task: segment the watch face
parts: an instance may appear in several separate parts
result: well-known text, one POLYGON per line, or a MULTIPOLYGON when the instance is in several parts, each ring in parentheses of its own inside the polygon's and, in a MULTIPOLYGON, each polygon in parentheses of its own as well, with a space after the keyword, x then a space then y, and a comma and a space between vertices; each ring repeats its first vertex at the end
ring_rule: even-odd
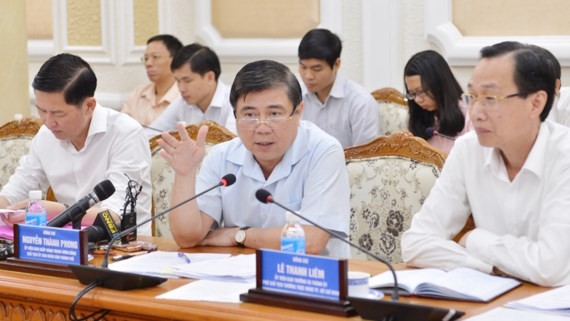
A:
POLYGON ((245 230, 241 230, 241 229, 237 231, 235 235, 235 240, 238 244, 242 244, 244 242, 245 238, 245 230))

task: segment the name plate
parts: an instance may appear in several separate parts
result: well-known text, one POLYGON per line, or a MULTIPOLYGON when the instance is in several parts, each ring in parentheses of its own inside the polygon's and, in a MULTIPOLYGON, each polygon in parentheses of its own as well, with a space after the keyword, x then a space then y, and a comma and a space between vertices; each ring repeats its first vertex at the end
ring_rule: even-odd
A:
POLYGON ((39 262, 60 264, 64 265, 73 264, 85 264, 88 262, 87 253, 87 234, 79 230, 29 225, 14 225, 15 241, 14 256, 20 259, 39 262))
POLYGON ((264 249, 257 252, 257 289, 281 292, 303 296, 337 301, 346 299, 347 295, 347 260, 310 255, 303 255, 287 252, 268 250, 264 249))

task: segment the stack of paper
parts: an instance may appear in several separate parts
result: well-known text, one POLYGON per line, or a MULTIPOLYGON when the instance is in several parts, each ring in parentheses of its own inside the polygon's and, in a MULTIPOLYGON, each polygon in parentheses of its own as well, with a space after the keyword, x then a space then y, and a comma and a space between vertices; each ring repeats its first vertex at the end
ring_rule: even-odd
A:
POLYGON ((256 271, 256 254, 251 254, 249 255, 240 255, 218 260, 211 260, 189 264, 176 266, 175 274, 179 276, 198 279, 203 279, 221 281, 249 283, 255 281, 256 271))
POLYGON ((113 270, 150 275, 155 275, 163 277, 179 277, 174 274, 175 270, 181 267, 211 260, 217 260, 231 257, 231 254, 197 253, 182 253, 192 264, 188 264, 186 259, 180 257, 179 253, 173 252, 156 251, 146 254, 137 256, 115 263, 110 264, 109 268, 113 270))
POLYGON ((568 321, 568 318, 551 314, 547 314, 536 312, 522 311, 501 307, 491 310, 479 315, 467 319, 464 321, 568 321))
POLYGON ((510 302, 504 306, 520 310, 538 312, 553 314, 568 317, 570 317, 570 285, 569 285, 554 289, 519 300, 510 302))

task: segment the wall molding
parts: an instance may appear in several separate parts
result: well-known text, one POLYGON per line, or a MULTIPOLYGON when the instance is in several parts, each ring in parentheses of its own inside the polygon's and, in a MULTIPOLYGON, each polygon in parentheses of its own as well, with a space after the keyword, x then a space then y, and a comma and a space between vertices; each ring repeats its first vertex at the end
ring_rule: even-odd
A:
POLYGON ((362 85, 370 91, 384 87, 393 87, 399 89, 402 87, 402 71, 400 67, 402 64, 401 60, 403 55, 402 46, 402 11, 401 1, 387 0, 362 0, 362 15, 363 19, 362 23, 363 63, 363 81, 362 85))
POLYGON ((474 66, 478 60, 479 56, 479 52, 482 47, 503 41, 510 40, 533 44, 543 47, 551 51, 558 59, 562 66, 566 67, 570 66, 570 36, 484 36, 463 36, 452 21, 452 0, 426 0, 425 7, 425 36, 428 41, 433 43, 443 50, 448 62, 453 66, 474 66))
MULTIPOLYGON (((274 59, 286 63, 293 63, 297 62, 297 49, 301 38, 291 39, 277 39, 223 38, 212 24, 211 17, 211 0, 196 0, 196 7, 195 16, 197 37, 204 41, 206 45, 210 46, 225 63, 244 63, 256 59, 274 59)), ((328 0, 320 2, 320 7, 321 23, 319 27, 326 28, 338 34, 342 29, 342 0, 328 0)))

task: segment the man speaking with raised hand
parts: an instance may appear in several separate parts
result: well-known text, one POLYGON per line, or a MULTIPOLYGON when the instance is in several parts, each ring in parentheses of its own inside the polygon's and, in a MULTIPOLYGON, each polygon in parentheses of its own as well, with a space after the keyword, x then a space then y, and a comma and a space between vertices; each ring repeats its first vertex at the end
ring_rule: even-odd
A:
MULTIPOLYGON (((349 201, 350 194, 343 150, 339 142, 312 123, 300 120, 303 109, 301 89, 298 81, 287 67, 277 62, 265 60, 246 64, 237 74, 231 89, 230 98, 237 121, 238 138, 213 147, 206 157, 204 143, 208 128, 200 128, 196 141, 189 138, 182 123, 177 125, 181 138, 179 141, 165 132, 159 143, 163 148, 162 154, 176 172, 172 195, 172 205, 194 196, 196 192, 215 184, 224 174, 233 173, 237 178, 236 183, 228 188, 215 190, 171 212, 169 219, 174 240, 182 247, 205 246, 238 246, 279 249, 281 230, 285 222, 285 211, 275 206, 260 203, 255 197, 257 189, 264 188, 285 204, 328 229, 347 235, 348 231, 350 210, 349 201), (199 165, 200 171, 196 177, 199 165)), ((327 233, 311 225, 304 225, 307 253, 349 258, 349 246, 336 239, 330 239, 327 233)))

